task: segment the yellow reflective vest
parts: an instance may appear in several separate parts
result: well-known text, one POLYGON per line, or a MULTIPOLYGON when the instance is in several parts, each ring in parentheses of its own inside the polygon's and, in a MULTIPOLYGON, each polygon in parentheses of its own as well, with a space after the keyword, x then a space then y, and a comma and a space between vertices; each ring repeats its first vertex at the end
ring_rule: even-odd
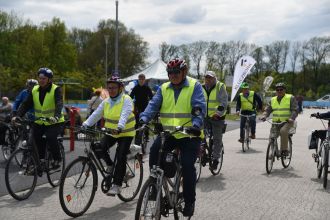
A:
MULTIPOLYGON (((107 128, 113 129, 117 129, 122 110, 124 102, 125 99, 129 99, 132 103, 132 99, 127 95, 123 94, 119 102, 112 106, 111 107, 108 99, 104 102, 103 116, 105 120, 105 125, 103 125, 107 128)), ((135 135, 135 117, 133 113, 132 111, 128 118, 124 128, 120 134, 116 135, 110 135, 116 138, 123 137, 134 137, 135 135)))
POLYGON ((290 118, 291 114, 290 107, 290 102, 292 95, 290 94, 285 94, 280 103, 278 102, 277 97, 278 96, 272 97, 271 102, 271 103, 273 118, 272 117, 273 122, 282 122, 286 121, 290 118))
POLYGON ((244 97, 243 94, 244 93, 240 93, 241 109, 242 110, 254 111, 255 109, 253 105, 254 97, 254 91, 249 91, 249 95, 248 97, 244 97))
MULTIPOLYGON (((204 96, 206 101, 207 107, 207 115, 210 117, 212 117, 215 113, 216 112, 218 107, 223 105, 217 100, 217 95, 219 92, 221 87, 225 85, 219 81, 218 80, 215 87, 214 85, 214 87, 209 94, 209 97, 204 87, 203 88, 204 96)), ((226 111, 225 110, 223 116, 227 115, 226 114, 226 111)))
MULTIPOLYGON (((51 123, 40 120, 37 119, 40 118, 44 117, 45 118, 54 117, 55 113, 55 90, 58 86, 54 84, 52 84, 50 91, 46 93, 42 106, 39 100, 39 85, 34 86, 32 90, 33 101, 34 105, 35 116, 37 120, 34 122, 37 124, 42 125, 51 125, 51 123)), ((60 123, 64 122, 64 118, 63 113, 57 123, 60 123)))
MULTIPOLYGON (((160 111, 160 120, 162 124, 164 129, 172 131, 178 126, 182 126, 184 123, 189 122, 184 126, 187 127, 192 126, 191 117, 192 117, 191 113, 192 109, 191 103, 191 99, 194 89, 196 82, 197 81, 187 76, 189 86, 184 86, 181 91, 175 104, 174 92, 173 88, 169 87, 170 82, 162 84, 161 89, 163 100, 160 111)), ((180 133, 175 133, 173 136, 178 139, 190 136, 180 133)))

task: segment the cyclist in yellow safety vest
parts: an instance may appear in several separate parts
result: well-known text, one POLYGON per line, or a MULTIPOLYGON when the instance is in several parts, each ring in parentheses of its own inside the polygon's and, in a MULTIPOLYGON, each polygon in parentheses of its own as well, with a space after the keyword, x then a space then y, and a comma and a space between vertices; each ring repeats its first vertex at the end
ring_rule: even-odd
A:
POLYGON ((278 126, 272 126, 270 136, 273 136, 274 134, 278 134, 278 129, 280 129, 279 132, 281 139, 281 154, 284 156, 288 156, 288 137, 290 128, 293 126, 295 120, 298 115, 298 106, 296 100, 294 96, 290 94, 286 94, 286 87, 284 83, 277 83, 275 87, 276 87, 276 92, 277 96, 273 97, 270 102, 265 109, 263 116, 261 120, 265 121, 268 116, 272 113, 274 118, 272 118, 273 122, 287 122, 280 127, 278 126))
POLYGON ((112 170, 113 162, 110 157, 108 150, 118 142, 118 146, 116 150, 117 163, 115 164, 114 179, 113 184, 107 194, 111 196, 119 194, 121 192, 121 188, 124 176, 126 172, 126 166, 127 156, 132 140, 135 135, 135 118, 133 112, 133 103, 131 98, 124 93, 124 85, 121 79, 117 76, 113 76, 107 80, 107 87, 110 97, 104 100, 82 125, 83 128, 92 126, 98 122, 103 116, 105 120, 104 128, 112 129, 112 134, 104 136, 101 141, 101 152, 98 156, 106 161, 108 173, 112 170))
MULTIPOLYGON (((197 136, 201 134, 200 129, 202 129, 206 108, 205 101, 201 84, 194 79, 187 77, 188 68, 186 62, 181 59, 173 59, 167 63, 167 71, 170 82, 164 83, 157 91, 143 113, 140 114, 140 123, 146 123, 152 120, 157 113, 160 112, 160 120, 165 130, 173 131, 176 126, 182 126, 184 123, 189 122, 184 126, 188 128, 188 132, 197 136), (190 115, 193 108, 201 108, 201 114, 197 116, 190 115)), ((183 212, 183 216, 192 216, 194 212, 194 208, 196 193, 196 172, 194 164, 196 160, 201 141, 200 137, 192 137, 180 133, 176 133, 165 141, 165 150, 168 151, 176 148, 180 149, 181 160, 183 173, 183 194, 185 205, 183 212)), ((157 137, 150 150, 149 163, 150 168, 157 163, 158 154, 160 146, 161 146, 160 137, 157 137)))
MULTIPOLYGON (((17 111, 17 117, 23 117, 26 112, 32 108, 34 109, 34 113, 35 119, 32 129, 33 129, 33 137, 35 142, 38 149, 39 157, 41 161, 44 159, 46 147, 44 145, 42 137, 45 134, 47 143, 54 158, 53 169, 56 169, 60 167, 60 163, 62 159, 61 156, 58 142, 57 137, 62 133, 64 124, 64 117, 62 113, 63 105, 63 100, 61 88, 52 82, 53 76, 53 72, 48 68, 40 68, 38 71, 38 84, 33 87, 32 91, 22 103, 19 107, 17 111), (44 121, 37 118, 48 118, 48 121, 44 121)), ((15 120, 15 117, 12 119, 15 120)))
MULTIPOLYGON (((236 114, 239 115, 239 114, 246 115, 256 115, 250 117, 251 136, 251 140, 256 138, 256 116, 257 112, 255 111, 262 111, 262 101, 259 95, 253 91, 249 89, 249 84, 245 82, 243 82, 240 87, 242 91, 239 95, 237 99, 236 106, 236 114)), ((243 116, 241 116, 240 121, 240 137, 238 141, 242 143, 243 143, 245 134, 244 129, 247 118, 243 116)))
POLYGON ((218 81, 214 72, 212 71, 206 71, 205 76, 205 83, 203 86, 205 98, 206 99, 207 111, 205 125, 207 122, 209 126, 211 126, 213 134, 213 142, 214 148, 212 154, 212 158, 211 169, 216 170, 218 166, 220 157, 223 150, 223 144, 222 140, 225 123, 226 111, 228 103, 228 96, 225 84, 218 81))

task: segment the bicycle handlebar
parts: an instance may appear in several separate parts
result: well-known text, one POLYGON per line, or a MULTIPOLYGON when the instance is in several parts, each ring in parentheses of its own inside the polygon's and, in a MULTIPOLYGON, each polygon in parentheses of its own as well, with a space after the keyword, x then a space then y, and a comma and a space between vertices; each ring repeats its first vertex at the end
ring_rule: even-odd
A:
POLYGON ((251 117, 256 116, 256 114, 247 115, 241 114, 240 115, 240 116, 248 118, 251 117))

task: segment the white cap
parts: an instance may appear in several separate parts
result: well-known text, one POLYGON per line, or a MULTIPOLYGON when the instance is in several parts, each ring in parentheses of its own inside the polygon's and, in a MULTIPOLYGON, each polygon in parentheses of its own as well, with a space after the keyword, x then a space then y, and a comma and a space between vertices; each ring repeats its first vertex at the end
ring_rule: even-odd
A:
POLYGON ((216 73, 215 75, 214 71, 206 71, 205 76, 210 76, 214 78, 216 78, 216 73))

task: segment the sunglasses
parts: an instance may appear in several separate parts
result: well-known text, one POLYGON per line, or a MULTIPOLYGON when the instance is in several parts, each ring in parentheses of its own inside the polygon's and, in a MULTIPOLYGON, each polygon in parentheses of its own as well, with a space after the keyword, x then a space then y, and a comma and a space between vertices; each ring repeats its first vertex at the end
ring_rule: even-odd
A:
POLYGON ((167 69, 168 74, 173 74, 177 75, 180 74, 181 70, 180 72, 180 69, 175 68, 171 69, 173 68, 169 69, 167 69))
POLYGON ((280 92, 278 91, 283 91, 285 89, 282 88, 277 89, 275 90, 277 91, 280 92))

